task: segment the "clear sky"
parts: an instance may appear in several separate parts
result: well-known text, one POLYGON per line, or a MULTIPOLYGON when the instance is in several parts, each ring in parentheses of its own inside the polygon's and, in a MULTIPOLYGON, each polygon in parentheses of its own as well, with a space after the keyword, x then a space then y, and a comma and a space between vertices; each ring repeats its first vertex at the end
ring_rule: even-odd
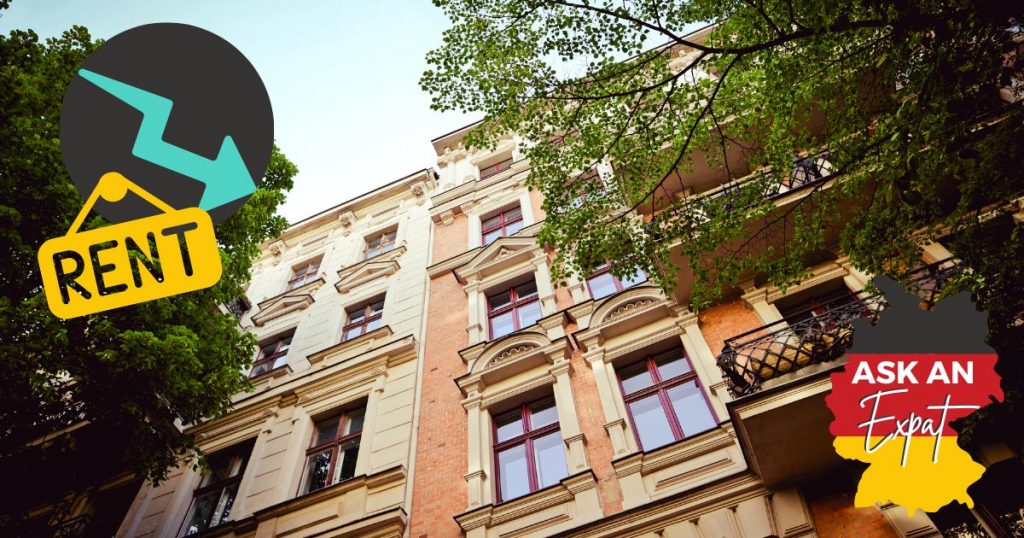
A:
POLYGON ((289 2, 261 0, 14 0, 9 10, 0 13, 0 32, 31 28, 43 37, 55 36, 76 23, 87 27, 95 38, 108 38, 134 26, 156 22, 180 22, 199 26, 225 38, 246 55, 263 78, 274 106, 276 142, 301 171, 281 212, 291 223, 420 169, 434 166, 436 158, 429 140, 479 118, 455 113, 439 113, 429 110, 429 97, 418 86, 426 52, 440 45, 442 30, 450 24, 430 0, 298 0, 289 2))

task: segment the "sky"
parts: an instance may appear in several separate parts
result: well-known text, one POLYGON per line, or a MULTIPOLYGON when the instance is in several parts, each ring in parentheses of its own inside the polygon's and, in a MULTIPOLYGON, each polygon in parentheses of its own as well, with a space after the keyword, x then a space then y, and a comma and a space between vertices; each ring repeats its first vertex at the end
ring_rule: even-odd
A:
POLYGON ((435 166, 436 157, 429 140, 477 120, 480 116, 430 111, 430 97, 419 88, 418 79, 426 68, 425 53, 441 44, 441 32, 451 24, 429 0, 299 0, 288 2, 261 0, 177 0, 173 2, 149 0, 14 0, 9 10, 0 13, 0 32, 7 34, 13 29, 34 29, 42 38, 55 36, 75 24, 87 27, 94 38, 108 38, 133 27, 154 22, 184 22, 209 30, 234 44, 256 68, 266 85, 274 111, 276 143, 300 171, 280 213, 292 223, 421 169, 435 166))

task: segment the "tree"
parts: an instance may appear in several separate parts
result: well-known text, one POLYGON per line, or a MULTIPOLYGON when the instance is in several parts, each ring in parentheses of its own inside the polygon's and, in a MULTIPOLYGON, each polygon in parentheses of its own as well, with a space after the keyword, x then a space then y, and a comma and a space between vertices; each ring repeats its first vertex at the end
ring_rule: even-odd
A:
MULTIPOLYGON (((251 266, 263 241, 281 233, 287 222, 275 213, 298 170, 276 147, 262 185, 236 213, 216 228, 224 271, 219 283, 208 289, 70 320, 59 320, 47 310, 35 254, 45 240, 63 235, 84 203, 64 169, 59 144, 59 119, 64 90, 80 64, 97 45, 84 27, 74 27, 59 37, 42 42, 34 32, 16 30, 0 38, 0 249, 5 254, 0 261, 0 378, 0 467, 11 482, 23 484, 17 499, 3 503, 2 515, 15 515, 36 497, 25 493, 46 475, 57 455, 72 457, 85 444, 73 435, 58 437, 42 445, 30 443, 60 430, 86 423, 93 438, 101 438, 103 456, 155 481, 163 478, 169 467, 200 454, 192 439, 179 428, 228 411, 231 396, 250 387, 245 372, 255 350, 254 336, 239 332, 236 318, 217 307, 243 295, 251 266)), ((85 484, 101 462, 87 460, 61 470, 65 473, 41 487, 62 493, 85 484)), ((106 224, 96 216, 86 225, 94 227, 106 224)))
MULTIPOLYGON (((685 273, 694 285, 687 299, 694 310, 704 309, 748 277, 787 287, 807 275, 808 262, 837 247, 865 272, 891 275, 919 263, 923 243, 943 237, 955 237, 954 252, 970 270, 956 282, 977 294, 980 306, 990 311, 991 341, 1004 358, 1001 368, 1020 363, 1022 298, 1019 253, 1024 245, 1020 226, 1008 221, 1008 204, 1024 191, 1024 112, 1021 99, 1020 21, 1024 21, 1024 4, 1003 1, 923 0, 830 2, 818 0, 434 0, 453 22, 440 48, 431 52, 421 86, 433 95, 433 108, 484 111, 486 119, 465 137, 465 145, 484 149, 509 132, 528 140, 529 185, 544 192, 546 215, 538 238, 558 252, 553 277, 586 276, 607 259, 620 276, 642 270, 668 289, 685 273), (777 196, 811 173, 821 151, 827 151, 829 181, 815 182, 783 210, 776 205, 777 196), (715 195, 697 196, 704 163, 724 172, 715 195), (602 162, 614 170, 596 177, 590 172, 602 162)), ((1021 385, 1020 366, 1013 366, 1012 382, 1021 385)))

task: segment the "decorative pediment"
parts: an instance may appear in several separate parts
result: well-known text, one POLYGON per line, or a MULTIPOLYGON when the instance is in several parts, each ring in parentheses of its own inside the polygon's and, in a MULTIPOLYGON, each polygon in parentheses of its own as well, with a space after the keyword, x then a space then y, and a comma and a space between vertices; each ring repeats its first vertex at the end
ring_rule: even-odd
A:
POLYGON ((270 321, 281 317, 296 311, 305 309, 315 301, 311 293, 302 293, 301 288, 294 291, 299 293, 289 293, 283 294, 269 300, 265 301, 259 305, 260 311, 252 316, 252 322, 258 326, 261 326, 270 321))
POLYGON ((560 338, 552 341, 543 333, 531 331, 522 331, 510 337, 491 342, 480 343, 460 351, 463 360, 467 362, 468 372, 455 380, 463 391, 477 390, 512 376, 529 371, 537 371, 541 379, 547 379, 549 367, 557 361, 564 361, 568 359, 568 342, 566 338, 560 338))
POLYGON ((468 261, 455 269, 456 275, 463 281, 467 280, 472 276, 482 278, 516 264, 529 260, 538 255, 543 253, 536 241, 535 237, 529 236, 514 236, 500 238, 481 250, 468 261))
POLYGON ((653 310, 666 305, 666 298, 659 288, 652 286, 642 286, 627 290, 621 293, 611 296, 596 308, 591 318, 591 327, 614 322, 620 319, 630 317, 639 313, 653 310))
POLYGON ((405 251, 405 247, 401 246, 391 251, 373 259, 363 261, 338 271, 339 281, 334 285, 340 293, 346 293, 362 284, 395 274, 400 268, 397 258, 405 251))

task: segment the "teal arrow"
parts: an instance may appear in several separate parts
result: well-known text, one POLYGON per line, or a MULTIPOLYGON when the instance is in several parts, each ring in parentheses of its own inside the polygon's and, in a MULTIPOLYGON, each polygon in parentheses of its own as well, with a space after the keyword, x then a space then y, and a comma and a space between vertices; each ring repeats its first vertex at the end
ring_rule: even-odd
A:
POLYGON ((80 69, 78 74, 88 81, 141 112, 143 116, 132 152, 134 156, 204 183, 205 189, 199 204, 200 208, 208 211, 255 192, 255 184, 231 136, 225 136, 217 157, 212 160, 163 141, 163 136, 173 105, 172 100, 85 69, 80 69))

